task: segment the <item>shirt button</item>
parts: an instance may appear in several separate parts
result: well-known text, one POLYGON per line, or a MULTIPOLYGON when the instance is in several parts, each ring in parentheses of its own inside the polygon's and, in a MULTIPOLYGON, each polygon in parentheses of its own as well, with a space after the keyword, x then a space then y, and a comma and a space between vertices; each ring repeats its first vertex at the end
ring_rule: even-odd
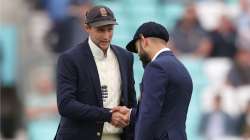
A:
POLYGON ((99 132, 97 132, 97 136, 100 136, 102 134, 99 132))

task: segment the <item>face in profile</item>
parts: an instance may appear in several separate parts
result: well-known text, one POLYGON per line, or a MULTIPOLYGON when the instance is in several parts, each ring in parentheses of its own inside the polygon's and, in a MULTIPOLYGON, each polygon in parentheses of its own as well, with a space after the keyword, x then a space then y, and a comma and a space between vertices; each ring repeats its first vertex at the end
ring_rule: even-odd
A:
POLYGON ((98 27, 94 27, 90 26, 87 25, 85 29, 86 29, 86 30, 89 34, 89 35, 92 40, 98 47, 104 51, 105 50, 107 50, 110 45, 112 39, 113 33, 114 25, 107 25, 98 27))
POLYGON ((151 62, 151 61, 147 54, 144 50, 142 44, 141 42, 140 44, 140 40, 142 39, 138 39, 135 44, 136 45, 136 49, 138 53, 138 55, 142 63, 144 69, 147 65, 147 64, 151 62))

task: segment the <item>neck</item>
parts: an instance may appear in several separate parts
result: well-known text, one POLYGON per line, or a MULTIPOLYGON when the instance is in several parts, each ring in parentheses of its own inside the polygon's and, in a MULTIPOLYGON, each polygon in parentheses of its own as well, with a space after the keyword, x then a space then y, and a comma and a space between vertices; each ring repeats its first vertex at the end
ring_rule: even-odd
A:
POLYGON ((102 51, 104 54, 104 56, 107 56, 107 52, 109 47, 105 48, 103 48, 96 44, 102 51))
POLYGON ((155 49, 153 49, 149 52, 149 56, 151 60, 152 60, 157 53, 162 49, 167 48, 165 47, 167 46, 161 44, 157 45, 157 47, 151 47, 155 49))
POLYGON ((103 52, 105 57, 107 56, 107 49, 102 49, 103 52))

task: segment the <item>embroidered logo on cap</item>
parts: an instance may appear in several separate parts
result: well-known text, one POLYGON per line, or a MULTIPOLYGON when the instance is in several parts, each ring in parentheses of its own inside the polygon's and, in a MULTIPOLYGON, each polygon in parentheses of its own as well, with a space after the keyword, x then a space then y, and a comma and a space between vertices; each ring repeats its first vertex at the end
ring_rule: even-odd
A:
POLYGON ((107 12, 105 8, 100 8, 99 11, 100 9, 101 16, 107 16, 107 12))

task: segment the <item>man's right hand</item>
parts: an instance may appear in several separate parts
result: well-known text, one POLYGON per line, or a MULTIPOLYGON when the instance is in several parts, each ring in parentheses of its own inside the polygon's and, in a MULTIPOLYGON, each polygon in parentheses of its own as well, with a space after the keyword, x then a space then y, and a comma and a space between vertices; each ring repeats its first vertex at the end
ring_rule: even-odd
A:
POLYGON ((125 127, 129 125, 130 113, 130 109, 126 108, 128 107, 123 106, 119 106, 112 109, 112 117, 111 124, 115 126, 116 127, 122 128, 125 127))

